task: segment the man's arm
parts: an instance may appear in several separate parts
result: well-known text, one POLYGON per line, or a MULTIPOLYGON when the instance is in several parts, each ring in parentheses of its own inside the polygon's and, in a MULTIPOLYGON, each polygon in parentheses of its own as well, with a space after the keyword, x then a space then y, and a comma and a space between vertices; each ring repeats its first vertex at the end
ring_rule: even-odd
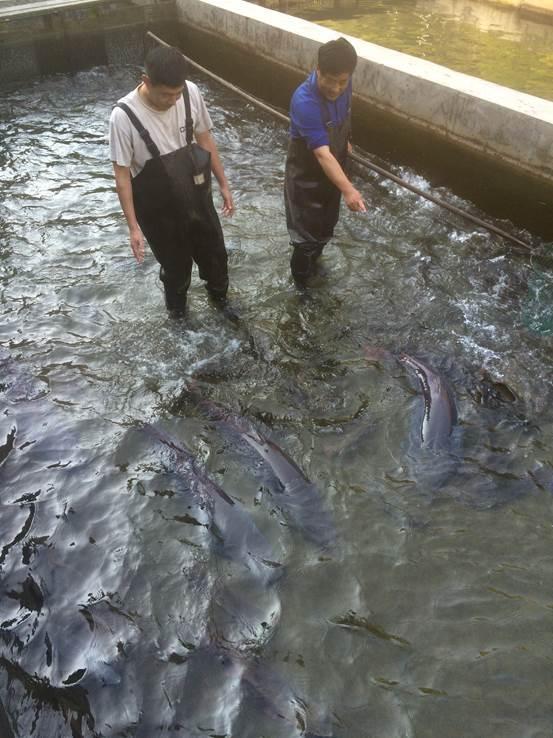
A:
POLYGON ((212 136, 209 130, 201 133, 196 132, 195 137, 198 144, 203 148, 207 150, 211 153, 211 164, 212 170, 218 182, 223 200, 223 215, 232 215, 235 210, 232 195, 224 172, 224 168, 220 159, 215 141, 212 136))
POLYGON ((357 212, 366 212, 366 206, 362 196, 352 184, 344 172, 338 161, 331 152, 329 146, 321 146, 313 150, 313 153, 324 172, 329 179, 340 191, 348 208, 352 211, 357 212))
POLYGON ((112 162, 116 181, 116 189, 123 212, 126 219, 129 230, 131 248, 136 259, 139 263, 143 261, 144 255, 144 238, 137 222, 132 192, 130 168, 119 165, 115 162, 112 162))

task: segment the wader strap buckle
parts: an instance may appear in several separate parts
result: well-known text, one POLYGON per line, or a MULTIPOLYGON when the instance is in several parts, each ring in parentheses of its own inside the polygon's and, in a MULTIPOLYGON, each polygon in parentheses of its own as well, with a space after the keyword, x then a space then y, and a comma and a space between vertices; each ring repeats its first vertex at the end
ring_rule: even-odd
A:
POLYGON ((156 158, 160 156, 160 152, 157 146, 151 137, 147 129, 143 125, 131 108, 124 103, 117 103, 116 106, 124 110, 142 139, 152 157, 156 158))
POLYGON ((198 162, 197 152, 195 147, 193 145, 193 120, 191 110, 190 96, 187 83, 185 82, 182 95, 185 108, 185 114, 186 118, 185 122, 186 130, 186 142, 189 149, 191 158, 195 171, 193 174, 193 180, 195 185, 200 186, 204 185, 206 180, 205 175, 198 162))

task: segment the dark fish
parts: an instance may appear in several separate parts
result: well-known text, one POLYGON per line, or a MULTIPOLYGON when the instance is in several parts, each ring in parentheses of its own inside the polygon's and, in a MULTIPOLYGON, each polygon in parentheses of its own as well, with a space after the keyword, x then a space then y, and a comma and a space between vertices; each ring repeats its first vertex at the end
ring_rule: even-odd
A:
POLYGON ((294 461, 277 445, 266 437, 247 420, 208 400, 200 400, 198 404, 199 409, 218 425, 236 435, 249 446, 264 463, 271 469, 279 484, 279 498, 278 503, 291 527, 299 529, 310 540, 323 548, 334 544, 336 536, 335 526, 329 513, 325 509, 318 487, 308 479, 294 461))
POLYGON ((261 564, 267 576, 274 578, 276 569, 280 566, 274 559, 271 545, 259 530, 250 515, 221 488, 206 475, 194 455, 189 451, 176 439, 157 427, 147 424, 142 428, 173 452, 178 473, 185 477, 191 492, 199 501, 205 505, 211 517, 210 530, 221 553, 228 558, 247 562, 250 567, 253 559, 257 564, 261 564))
POLYGON ((449 386, 442 375, 418 359, 406 353, 396 355, 385 349, 378 347, 366 347, 365 352, 366 358, 372 363, 390 362, 397 360, 402 364, 413 370, 421 385, 424 399, 423 416, 420 430, 420 434, 423 447, 433 450, 448 447, 448 440, 457 421, 457 412, 455 402, 449 386))
POLYGON ((474 380, 469 391, 475 402, 491 409, 496 409, 505 403, 515 403, 517 398, 514 392, 504 383, 494 380, 487 371, 482 369, 474 380))
POLYGON ((17 431, 14 425, 6 435, 6 442, 0 446, 0 466, 4 463, 7 458, 9 454, 13 449, 17 431))
MULTIPOLYGON (((21 704, 17 707, 20 720, 26 718, 31 715, 32 730, 23 733, 20 726, 16 736, 36 734, 42 736, 51 735, 62 735, 59 731, 52 732, 54 716, 59 715, 61 721, 71 726, 73 736, 82 736, 94 730, 94 719, 91 713, 87 692, 81 686, 54 687, 46 680, 39 677, 35 674, 28 673, 18 664, 1 656, 0 661, 0 668, 6 672, 11 683, 21 687, 25 692, 25 702, 29 703, 31 698, 40 709, 33 712, 32 708, 21 714, 21 704), (48 725, 48 730, 40 730, 46 726, 40 724, 44 720, 48 725), (43 708, 46 707, 51 708, 51 712, 43 708)), ((10 729, 5 707, 0 714, 0 726, 2 738, 11 738, 15 735, 10 729)))
POLYGON ((327 547, 335 543, 336 532, 334 524, 329 514, 323 507, 319 491, 316 485, 309 480, 291 458, 274 443, 257 432, 241 434, 243 438, 271 468, 282 486, 282 492, 283 496, 280 501, 280 505, 293 526, 301 530, 309 540, 323 547, 327 547))
MULTIPOLYGON (((414 371, 422 387, 424 403, 420 433, 422 448, 415 455, 417 481, 427 486, 434 494, 443 489, 448 496, 480 509, 496 508, 530 492, 538 482, 525 462, 516 449, 525 446, 518 438, 531 432, 531 428, 519 418, 514 418, 493 428, 469 423, 463 429, 462 435, 455 426, 457 421, 456 405, 449 387, 443 376, 419 360, 402 353, 397 360, 414 371)), ((506 403, 513 404, 518 399, 507 385, 494 381, 483 369, 480 374, 482 395, 480 402, 490 410, 497 410, 506 403)))
POLYGON ((435 450, 446 448, 453 428, 457 421, 457 410, 451 391, 444 378, 437 372, 417 359, 407 354, 401 353, 398 358, 401 363, 414 371, 422 387, 424 402, 423 418, 420 430, 423 447, 435 450))

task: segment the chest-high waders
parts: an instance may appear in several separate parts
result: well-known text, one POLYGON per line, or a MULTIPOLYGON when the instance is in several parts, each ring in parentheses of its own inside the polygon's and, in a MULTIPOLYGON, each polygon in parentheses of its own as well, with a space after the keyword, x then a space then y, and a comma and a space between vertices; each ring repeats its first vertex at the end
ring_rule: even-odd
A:
POLYGON ((160 278, 164 286, 167 309, 174 313, 184 313, 187 292, 190 285, 193 261, 198 265, 200 278, 207 282, 206 289, 215 300, 224 300, 228 289, 227 257, 221 225, 213 203, 211 189, 211 154, 193 142, 193 125, 188 88, 185 84, 183 92, 186 115, 186 146, 163 156, 134 112, 124 103, 118 104, 127 114, 143 140, 151 156, 139 174, 132 179, 133 200, 138 223, 160 265, 160 278))
MULTIPOLYGON (((305 285, 306 281, 316 273, 316 262, 326 244, 332 237, 339 214, 341 193, 325 174, 312 151, 308 147, 303 137, 290 140, 286 162, 285 177, 285 205, 287 226, 293 251, 290 263, 293 278, 298 285, 305 285)), ((351 117, 349 113, 340 126, 334 126, 326 99, 322 104, 322 110, 330 144, 330 150, 344 170, 347 162, 347 149, 351 127, 351 117)))

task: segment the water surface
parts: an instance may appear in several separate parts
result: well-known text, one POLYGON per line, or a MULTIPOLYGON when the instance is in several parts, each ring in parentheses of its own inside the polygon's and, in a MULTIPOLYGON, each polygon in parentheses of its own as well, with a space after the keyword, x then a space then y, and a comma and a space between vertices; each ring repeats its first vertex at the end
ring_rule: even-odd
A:
MULTIPOLYGON (((243 313, 241 328, 214 312, 196 275, 191 289, 189 321, 181 324, 167 319, 152 255, 140 266, 133 261, 113 185, 106 138, 110 107, 133 86, 140 70, 129 66, 53 77, 4 90, 1 106, 0 339, 3 462, 0 468, 0 697, 16 736, 59 738, 110 736, 298 736, 304 733, 347 738, 395 736, 517 738, 550 734, 553 676, 550 640, 553 606, 550 571, 553 540, 551 370, 552 340, 550 244, 535 243, 540 259, 512 252, 507 243, 372 175, 355 178, 369 205, 368 216, 344 214, 324 258, 326 278, 305 297, 290 283, 282 188, 286 133, 279 124, 201 79, 238 210, 224 226, 230 256, 231 294, 243 313), (287 452, 317 486, 336 527, 336 545, 324 551, 286 521, 271 474, 200 412, 184 386, 193 377, 196 392, 244 416, 287 452), (366 360, 367 346, 408 352, 442 373, 451 386, 460 417, 448 451, 434 455, 420 447, 421 392, 417 379, 395 360, 366 360), (261 552, 227 549, 214 527, 211 501, 166 446, 139 428, 150 422, 188 446, 205 473, 235 502, 261 552), (514 397, 486 391, 494 386, 507 385, 514 397)), ((415 172, 395 170, 422 188, 429 187, 415 172)), ((473 207, 443 190, 437 193, 463 207, 473 207)))

